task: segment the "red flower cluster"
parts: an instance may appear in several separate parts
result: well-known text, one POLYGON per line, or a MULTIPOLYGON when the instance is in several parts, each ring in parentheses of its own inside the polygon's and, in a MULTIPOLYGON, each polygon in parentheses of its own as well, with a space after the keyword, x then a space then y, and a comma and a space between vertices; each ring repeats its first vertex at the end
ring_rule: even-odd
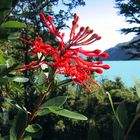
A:
POLYGON ((107 58, 109 55, 105 52, 101 52, 100 50, 88 51, 84 50, 79 46, 92 44, 94 42, 101 39, 101 37, 96 34, 88 27, 81 27, 77 33, 76 30, 78 27, 78 22, 79 18, 75 13, 74 18, 74 19, 72 23, 72 28, 70 34, 70 38, 68 42, 69 43, 64 43, 64 34, 61 34, 56 30, 52 17, 48 16, 47 19, 44 14, 40 12, 40 17, 50 32, 58 38, 59 46, 55 48, 49 44, 45 43, 43 43, 43 41, 41 37, 37 37, 35 41, 33 42, 28 41, 21 38, 21 40, 27 43, 32 45, 32 53, 33 55, 37 55, 37 53, 41 53, 45 56, 51 58, 51 61, 40 60, 32 62, 30 64, 20 67, 19 70, 23 70, 26 69, 30 70, 38 68, 43 64, 47 64, 49 66, 54 68, 58 74, 61 74, 69 76, 74 81, 72 82, 76 84, 77 82, 82 85, 84 85, 90 92, 90 86, 88 85, 94 84, 98 85, 95 81, 90 78, 90 73, 95 72, 100 74, 103 72, 102 69, 110 69, 109 65, 104 65, 101 61, 97 61, 91 62, 84 60, 84 58, 80 57, 79 54, 81 54, 88 57, 98 57, 107 58))

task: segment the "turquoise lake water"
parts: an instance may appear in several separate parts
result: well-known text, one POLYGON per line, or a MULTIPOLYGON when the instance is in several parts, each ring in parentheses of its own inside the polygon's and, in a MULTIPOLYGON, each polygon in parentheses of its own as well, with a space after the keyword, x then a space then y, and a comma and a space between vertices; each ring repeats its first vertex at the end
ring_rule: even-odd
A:
POLYGON ((108 70, 104 70, 104 73, 101 75, 96 76, 98 77, 98 79, 106 78, 112 80, 114 80, 116 76, 117 77, 118 76, 122 78, 122 80, 125 84, 125 85, 129 87, 134 86, 133 76, 134 77, 135 77, 140 80, 140 61, 104 61, 105 64, 109 64, 111 68, 108 70))

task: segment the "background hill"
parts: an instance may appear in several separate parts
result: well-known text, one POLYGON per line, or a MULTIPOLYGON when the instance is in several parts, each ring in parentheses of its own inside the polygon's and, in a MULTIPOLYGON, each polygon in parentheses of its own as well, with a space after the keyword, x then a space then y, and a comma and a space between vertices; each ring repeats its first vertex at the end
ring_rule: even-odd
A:
POLYGON ((130 41, 117 44, 115 47, 110 48, 104 51, 107 52, 111 55, 106 59, 105 60, 111 61, 126 60, 140 60, 140 35, 135 36, 131 41, 130 39, 130 41))

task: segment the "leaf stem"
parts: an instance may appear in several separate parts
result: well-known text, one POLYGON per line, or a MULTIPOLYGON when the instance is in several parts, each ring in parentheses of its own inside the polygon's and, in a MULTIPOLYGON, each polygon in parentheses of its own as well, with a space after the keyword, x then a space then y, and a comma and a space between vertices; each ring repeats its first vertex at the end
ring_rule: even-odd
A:
MULTIPOLYGON (((31 123, 33 119, 36 117, 36 113, 42 104, 47 95, 49 95, 50 89, 51 89, 51 82, 48 87, 47 93, 40 93, 39 99, 38 102, 35 107, 34 111, 31 113, 31 115, 28 121, 27 125, 31 123), (48 94, 47 94, 48 93, 48 94)), ((25 134, 25 129, 26 127, 23 129, 23 132, 21 134, 19 138, 19 140, 23 140, 24 134, 25 134)))

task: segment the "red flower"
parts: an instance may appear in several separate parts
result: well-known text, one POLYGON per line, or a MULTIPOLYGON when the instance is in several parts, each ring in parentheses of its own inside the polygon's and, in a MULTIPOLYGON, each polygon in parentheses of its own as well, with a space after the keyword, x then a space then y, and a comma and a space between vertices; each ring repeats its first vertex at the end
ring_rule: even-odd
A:
POLYGON ((69 76, 73 81, 74 84, 78 83, 85 86, 89 91, 90 91, 93 84, 98 85, 95 81, 90 78, 90 74, 94 72, 101 74, 104 71, 101 69, 110 69, 109 65, 105 65, 100 61, 96 61, 90 62, 79 56, 79 54, 86 55, 84 56, 91 57, 98 57, 107 58, 109 55, 105 52, 101 52, 101 50, 96 50, 90 51, 84 50, 79 46, 92 44, 94 42, 101 39, 102 38, 95 33, 88 27, 81 27, 77 33, 76 32, 76 31, 78 27, 78 22, 79 18, 75 13, 74 18, 74 19, 72 23, 72 28, 70 34, 70 38, 67 44, 63 42, 64 34, 61 34, 56 30, 52 17, 48 16, 47 19, 44 14, 40 12, 40 17, 44 23, 51 33, 57 37, 59 45, 58 48, 55 48, 49 44, 45 43, 43 43, 43 41, 41 37, 37 37, 35 41, 33 42, 32 42, 22 39, 21 40, 32 45, 32 53, 33 55, 37 55, 37 53, 41 53, 45 56, 50 58, 52 62, 43 60, 45 61, 40 60, 32 62, 29 64, 18 69, 22 70, 27 69, 29 70, 38 68, 44 63, 51 67, 55 69, 57 73, 69 76))

